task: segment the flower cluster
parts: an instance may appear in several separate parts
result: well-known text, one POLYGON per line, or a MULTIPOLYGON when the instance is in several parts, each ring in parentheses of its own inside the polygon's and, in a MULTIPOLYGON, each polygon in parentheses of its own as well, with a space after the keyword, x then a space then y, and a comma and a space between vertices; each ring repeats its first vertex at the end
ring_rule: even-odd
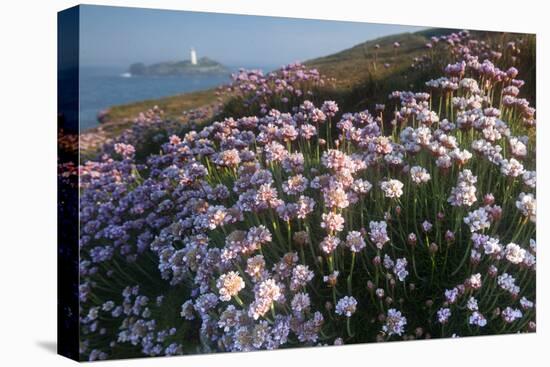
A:
MULTIPOLYGON (((232 84, 220 88, 220 94, 229 94, 233 97, 238 99, 243 106, 249 109, 256 110, 263 115, 267 114, 271 108, 276 107, 283 109, 294 107, 300 100, 311 98, 319 88, 330 82, 327 78, 321 75, 317 69, 311 69, 300 63, 296 62, 282 67, 280 70, 265 74, 260 70, 254 70, 241 69, 232 75, 232 84)), ((338 110, 328 103, 323 110, 317 109, 310 111, 320 119, 324 120, 327 116, 324 112, 335 114, 338 110)))
POLYGON ((169 136, 162 144, 162 151, 137 160, 138 146, 118 140, 111 153, 80 166, 80 318, 82 337, 81 355, 89 359, 104 359, 129 346, 143 355, 171 355, 202 351, 246 351, 288 347, 534 331, 536 324, 535 288, 536 266, 535 223, 536 219, 534 111, 520 96, 522 84, 513 69, 501 69, 483 56, 488 48, 475 45, 469 33, 440 37, 430 43, 446 43, 455 59, 444 71, 445 75, 427 83, 427 92, 395 91, 383 109, 346 113, 332 100, 318 105, 303 97, 324 79, 317 72, 297 63, 267 76, 258 71, 239 71, 231 88, 250 111, 250 116, 225 118, 186 133, 169 136))

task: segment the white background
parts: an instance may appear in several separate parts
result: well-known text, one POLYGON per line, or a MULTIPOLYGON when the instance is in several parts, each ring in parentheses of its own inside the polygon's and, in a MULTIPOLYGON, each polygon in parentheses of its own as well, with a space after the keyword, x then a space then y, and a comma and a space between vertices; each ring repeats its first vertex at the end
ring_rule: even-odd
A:
MULTIPOLYGON (((78 4, 74 1, 48 0, 40 1, 4 0, 0 3, 0 106, 0 366, 64 366, 74 363, 55 354, 56 324, 56 11, 78 4)), ((403 365, 442 366, 471 364, 478 365, 486 364, 498 366, 548 365, 550 337, 548 312, 548 245, 544 239, 548 237, 548 174, 550 169, 546 160, 550 155, 548 111, 549 86, 548 73, 549 58, 550 21, 543 1, 424 1, 398 0, 369 2, 360 0, 304 1, 293 0, 259 1, 233 0, 133 1, 95 1, 96 4, 133 6, 324 19, 347 20, 468 29, 500 30, 537 33, 538 180, 539 186, 537 198, 539 203, 538 226, 538 331, 536 335, 484 337, 455 340, 395 343, 251 353, 132 360, 134 366, 176 366, 291 365, 316 364, 337 366, 353 364, 368 365, 403 365)), ((111 366, 126 366, 129 361, 99 363, 111 366)))

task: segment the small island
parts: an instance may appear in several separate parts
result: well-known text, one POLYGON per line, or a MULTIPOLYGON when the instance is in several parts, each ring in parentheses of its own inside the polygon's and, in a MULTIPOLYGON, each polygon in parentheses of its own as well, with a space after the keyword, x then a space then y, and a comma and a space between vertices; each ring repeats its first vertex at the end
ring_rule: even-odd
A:
POLYGON ((230 72, 225 66, 218 62, 207 57, 202 57, 198 59, 195 50, 191 49, 189 60, 166 62, 161 62, 149 65, 145 65, 144 63, 135 63, 130 66, 128 71, 131 76, 181 76, 197 74, 213 75, 214 74, 230 74, 230 72))

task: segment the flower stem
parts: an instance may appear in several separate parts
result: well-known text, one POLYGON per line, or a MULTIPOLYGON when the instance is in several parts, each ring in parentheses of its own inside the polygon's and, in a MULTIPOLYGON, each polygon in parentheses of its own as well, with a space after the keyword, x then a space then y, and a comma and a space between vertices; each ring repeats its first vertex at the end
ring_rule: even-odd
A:
POLYGON ((348 292, 351 296, 352 292, 352 279, 355 263, 356 253, 354 252, 352 252, 352 256, 350 272, 347 279, 347 284, 348 292))

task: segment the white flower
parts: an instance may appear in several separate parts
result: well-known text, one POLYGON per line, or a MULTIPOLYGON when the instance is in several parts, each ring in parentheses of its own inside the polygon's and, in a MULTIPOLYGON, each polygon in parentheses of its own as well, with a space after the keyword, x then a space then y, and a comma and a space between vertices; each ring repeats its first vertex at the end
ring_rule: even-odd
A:
POLYGON ((220 276, 217 281, 216 285, 219 290, 220 296, 220 300, 225 301, 230 301, 232 296, 236 296, 245 286, 243 279, 236 272, 232 271, 227 273, 220 276))
POLYGON ((400 281, 404 281, 408 275, 410 273, 406 270, 407 262, 406 258, 400 258, 398 259, 397 259, 394 267, 393 270, 394 273, 400 281))
POLYGON ((404 329, 407 323, 407 319, 403 316, 402 316, 401 312, 392 308, 388 310, 384 326, 383 324, 382 330, 390 336, 393 335, 397 335, 401 336, 405 330, 404 329))
POLYGON ((320 226, 330 232, 339 232, 343 230, 345 221, 342 215, 337 213, 330 212, 328 213, 322 213, 322 221, 320 226))
POLYGON ((346 191, 343 189, 341 184, 337 183, 338 184, 331 184, 330 186, 323 190, 323 195, 324 201, 326 206, 330 208, 338 208, 343 209, 349 206, 350 203, 346 191))
POLYGON ((255 320, 264 315, 268 312, 272 305, 274 301, 280 301, 284 297, 281 292, 281 288, 274 279, 267 279, 260 283, 255 292, 255 301, 250 304, 248 314, 251 317, 255 320))
POLYGON ((325 254, 329 255, 337 248, 340 243, 341 242, 339 238, 334 236, 328 235, 330 236, 327 236, 321 241, 319 245, 321 249, 325 254))
POLYGON ((387 223, 384 221, 375 222, 377 221, 371 221, 369 224, 370 230, 369 235, 370 239, 375 245, 378 249, 382 249, 385 243, 387 243, 390 239, 387 234, 387 223))
POLYGON ((300 292, 300 293, 295 294, 291 302, 291 307, 294 312, 300 313, 308 309, 310 305, 310 298, 308 294, 306 293, 300 292))
POLYGON ((486 319, 480 312, 476 311, 474 311, 469 318, 469 324, 474 325, 481 327, 483 327, 487 324, 487 320, 486 319))
POLYGON ((456 302, 458 296, 458 292, 459 293, 457 288, 455 288, 448 290, 450 289, 445 290, 445 295, 446 301, 450 304, 452 304, 456 302))
POLYGON ((507 307, 502 311, 501 315, 505 322, 510 323, 514 322, 515 320, 520 318, 523 316, 522 312, 518 309, 512 309, 511 307, 507 307))
POLYGON ((280 300, 281 296, 282 296, 280 287, 274 279, 268 279, 260 283, 257 293, 257 298, 259 298, 271 301, 276 301, 280 300))
POLYGON ((536 171, 525 171, 522 176, 524 184, 529 187, 534 189, 535 187, 536 189, 536 171))
POLYGON ((350 317, 355 313, 357 305, 357 302, 355 298, 351 296, 346 296, 342 298, 338 301, 338 302, 335 310, 336 314, 341 315, 348 317, 350 317))
POLYGON ((433 225, 427 220, 425 220, 421 225, 424 232, 428 232, 432 229, 433 225))
POLYGON ((506 246, 505 251, 505 256, 507 260, 514 264, 519 264, 523 262, 525 258, 526 254, 526 251, 516 244, 515 243, 511 243, 506 246))
POLYGON ((372 185, 369 181, 365 180, 359 178, 354 181, 351 187, 351 188, 355 193, 360 194, 366 194, 371 190, 372 186, 372 185))
POLYGON ((528 267, 533 268, 535 267, 536 263, 536 256, 531 253, 526 251, 525 256, 525 257, 522 263, 528 267))
POLYGON ((467 306, 468 310, 473 311, 477 311, 478 309, 478 304, 477 300, 473 297, 470 297, 467 303, 467 306))
POLYGON ((383 263, 384 267, 389 270, 394 268, 395 263, 391 258, 391 257, 386 254, 384 256, 383 263))
POLYGON ((500 163, 501 167, 501 171, 503 175, 513 177, 517 177, 523 174, 524 172, 524 168, 522 164, 514 158, 509 159, 511 160, 502 159, 500 163))
POLYGON ((442 169, 446 169, 451 167, 452 163, 451 157, 449 155, 445 154, 437 158, 436 163, 437 166, 442 169))
POLYGON ((430 175, 425 168, 418 166, 412 166, 410 170, 410 174, 411 178, 414 183, 419 184, 425 183, 429 181, 431 177, 430 175))
POLYGON ((448 308, 442 308, 437 311, 437 315, 438 321, 439 323, 444 324, 448 322, 448 320, 451 315, 451 310, 448 308))
POLYGON ((458 179, 457 186, 451 189, 451 194, 447 201, 453 206, 471 206, 477 201, 476 192, 476 188, 474 185, 477 181, 477 177, 473 175, 471 171, 466 169, 459 173, 458 179))
POLYGON ((452 151, 449 155, 452 159, 456 160, 459 164, 463 165, 467 163, 472 157, 472 155, 469 151, 465 150, 459 151, 461 150, 457 148, 452 151))
POLYGON ((520 300, 520 304, 523 309, 525 310, 530 309, 534 307, 534 303, 533 302, 528 300, 526 297, 522 297, 520 300))
POLYGON ((503 274, 497 277, 497 283, 502 289, 507 291, 513 295, 517 295, 520 291, 520 287, 515 284, 515 278, 510 275, 507 273, 503 273, 503 274))
POLYGON ((490 227, 490 223, 488 214, 484 208, 479 209, 472 211, 474 212, 469 212, 467 217, 464 218, 464 222, 470 227, 471 232, 476 232, 490 227))
POLYGON ((308 266, 300 264, 293 268, 292 273, 290 285, 290 289, 293 291, 297 291, 302 287, 306 286, 308 282, 312 280, 314 276, 314 272, 310 270, 308 266))
POLYGON ((346 239, 346 246, 349 247, 352 252, 359 252, 366 247, 366 244, 361 233, 357 231, 350 231, 347 236, 346 239))
POLYGON ((472 289, 480 289, 482 285, 481 274, 479 273, 477 273, 468 278, 467 283, 472 289))
POLYGON ((475 79, 467 78, 463 78, 459 83, 459 87, 462 88, 471 93, 476 94, 480 92, 479 86, 476 80, 475 79))
POLYGON ((379 184, 386 197, 391 198, 399 198, 403 193, 402 189, 404 185, 398 180, 392 179, 387 181, 383 181, 379 184))
POLYGON ((218 153, 214 160, 214 162, 218 165, 226 167, 236 167, 240 164, 241 160, 239 155, 239 151, 236 149, 230 149, 228 150, 222 151, 218 153))
POLYGON ((500 244, 498 239, 490 237, 485 243, 483 247, 486 254, 489 255, 495 254, 496 255, 500 254, 502 248, 500 244))
POLYGON ((115 143, 114 148, 115 152, 121 155, 126 159, 133 158, 133 157, 135 153, 135 147, 129 144, 121 143, 115 143))
POLYGON ((524 216, 528 217, 532 222, 536 222, 536 201, 535 197, 531 194, 520 193, 518 201, 516 201, 516 206, 524 216))
POLYGON ((247 259, 247 266, 245 272, 251 277, 254 282, 261 280, 265 273, 265 267, 266 265, 264 257, 261 255, 257 255, 247 259))
POLYGON ((436 112, 428 110, 429 109, 423 109, 417 114, 417 118, 418 120, 421 124, 430 125, 439 121, 439 117, 436 112))
POLYGON ((517 157, 522 158, 527 156, 527 148, 525 144, 520 140, 516 137, 513 137, 509 139, 510 148, 513 155, 517 157))
POLYGON ((308 179, 300 174, 289 177, 287 181, 283 182, 282 188, 285 193, 289 195, 295 195, 300 193, 307 189, 308 185, 308 179))

